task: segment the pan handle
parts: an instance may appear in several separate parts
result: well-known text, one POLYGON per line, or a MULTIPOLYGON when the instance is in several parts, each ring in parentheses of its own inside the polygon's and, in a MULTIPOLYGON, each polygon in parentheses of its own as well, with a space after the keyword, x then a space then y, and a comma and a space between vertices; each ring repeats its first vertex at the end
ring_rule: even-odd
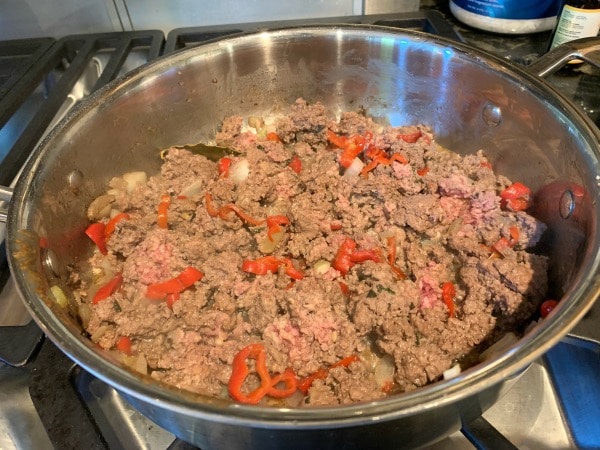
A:
POLYGON ((10 200, 12 196, 13 190, 12 188, 5 187, 0 185, 0 222, 7 222, 7 207, 5 206, 10 200))
POLYGON ((600 37, 589 37, 571 41, 554 48, 547 53, 543 55, 536 61, 528 66, 527 69, 537 75, 543 77, 551 74, 563 67, 570 61, 575 60, 583 60, 596 67, 600 68, 600 37))

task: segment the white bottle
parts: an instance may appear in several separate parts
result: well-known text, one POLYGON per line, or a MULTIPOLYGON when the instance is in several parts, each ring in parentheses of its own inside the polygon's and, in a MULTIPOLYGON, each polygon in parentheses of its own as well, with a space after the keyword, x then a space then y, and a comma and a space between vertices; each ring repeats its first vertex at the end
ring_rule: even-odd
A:
POLYGON ((561 10, 551 41, 550 49, 567 42, 580 38, 597 36, 600 29, 600 0, 567 0, 561 10))

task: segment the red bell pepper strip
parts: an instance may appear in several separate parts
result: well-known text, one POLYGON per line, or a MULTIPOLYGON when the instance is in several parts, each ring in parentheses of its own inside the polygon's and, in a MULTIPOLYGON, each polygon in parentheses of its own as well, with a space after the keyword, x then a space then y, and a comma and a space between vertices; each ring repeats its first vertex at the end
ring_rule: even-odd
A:
POLYGON ((331 130, 327 130, 326 134, 328 141, 337 147, 342 149, 342 152, 340 156, 340 165, 345 168, 348 168, 356 157, 364 150, 372 136, 371 132, 367 132, 364 136, 357 134, 347 137, 338 135, 331 130))
POLYGON ((285 398, 289 397, 295 393, 297 389, 297 379, 295 374, 291 368, 287 368, 283 373, 275 375, 271 380, 271 387, 267 390, 267 395, 274 398, 285 398), (285 386, 283 389, 276 386, 281 382, 283 382, 285 386))
POLYGON ((422 168, 417 170, 416 173, 420 176, 425 176, 429 171, 429 167, 425 166, 422 168))
POLYGON ((360 176, 364 178, 368 177, 368 173, 373 170, 380 164, 378 160, 376 159, 370 161, 369 164, 365 165, 361 171, 360 176))
POLYGON ((355 264, 351 261, 351 255, 355 250, 357 245, 355 241, 347 237, 342 243, 332 263, 332 267, 337 270, 343 275, 346 275, 349 271, 355 264))
POLYGON ((284 265, 286 268, 285 273, 292 278, 296 280, 300 280, 304 277, 303 273, 295 268, 291 260, 287 258, 278 258, 274 256, 264 256, 266 257, 261 257, 254 260, 243 260, 241 269, 245 272, 257 275, 264 275, 270 272, 273 273, 277 272, 280 265, 284 265))
POLYGON ((511 246, 513 246, 517 244, 519 240, 520 235, 519 230, 516 226, 510 226, 509 229, 510 238, 511 238, 510 242, 511 246))
POLYGON ((289 168, 293 170, 296 174, 300 174, 300 173, 302 169, 302 163, 300 159, 297 155, 294 155, 292 159, 288 165, 289 168))
POLYGON ((325 379, 329 373, 332 368, 341 367, 348 367, 351 363, 361 360, 357 355, 352 355, 347 357, 346 357, 331 366, 327 368, 321 368, 317 370, 317 371, 298 381, 297 388, 299 390, 305 394, 307 394, 314 381, 318 379, 325 379))
POLYGON ((256 219, 243 212, 240 208, 233 204, 227 204, 220 208, 219 215, 223 220, 228 220, 228 215, 231 210, 241 219, 249 224, 257 226, 263 224, 265 220, 256 219))
POLYGON ((166 281, 152 284, 148 285, 147 289, 145 294, 146 298, 156 300, 161 300, 165 298, 168 294, 179 293, 185 289, 182 282, 176 277, 174 277, 166 281))
POLYGON ((295 267, 290 259, 286 258, 281 258, 280 260, 282 264, 284 264, 286 268, 285 273, 290 277, 295 280, 300 280, 304 278, 304 276, 302 272, 295 268, 295 267))
POLYGON ((413 133, 400 134, 399 133, 397 137, 407 143, 414 143, 418 141, 418 140, 422 135, 422 134, 421 130, 417 130, 417 131, 413 133))
POLYGON ((312 384, 315 380, 320 379, 325 379, 330 371, 324 368, 320 368, 315 372, 302 379, 298 381, 297 388, 299 390, 306 395, 312 384))
POLYGON ((266 138, 268 141, 277 142, 281 142, 281 140, 277 133, 275 132, 269 132, 268 134, 267 132, 266 138))
POLYGON ((392 393, 395 387, 395 385, 393 381, 391 380, 387 380, 389 381, 385 381, 381 387, 381 391, 386 394, 388 395, 392 393))
POLYGON ((187 267, 177 276, 163 282, 148 285, 145 296, 150 299, 158 300, 162 300, 170 294, 178 294, 190 287, 196 282, 202 279, 204 275, 201 271, 192 267, 187 267))
POLYGON ((128 355, 132 355, 132 346, 131 339, 127 336, 121 336, 117 341, 116 345, 116 349, 119 351, 128 355))
POLYGON ((232 372, 228 384, 228 390, 230 397, 239 402, 247 404, 258 404, 263 397, 272 389, 272 379, 266 367, 266 353, 262 344, 250 344, 238 352, 234 357, 232 365, 232 372), (246 359, 255 359, 255 370, 260 379, 260 386, 247 394, 242 392, 242 387, 250 372, 246 359))
POLYGON ((122 283, 123 278, 121 273, 117 273, 113 278, 97 290, 92 300, 92 304, 96 304, 103 300, 107 299, 111 295, 118 291, 122 283))
POLYGON ((532 191, 525 185, 519 182, 516 182, 509 186, 500 193, 501 201, 501 206, 506 209, 514 211, 523 211, 532 206, 532 191))
POLYGON ((449 311, 449 317, 454 317, 455 306, 454 303, 454 298, 456 294, 456 290, 454 284, 451 282, 444 282, 442 286, 442 298, 447 307, 449 311))
POLYGON ((204 275, 200 270, 194 268, 194 267, 188 266, 178 275, 177 279, 183 284, 184 288, 187 288, 191 286, 196 282, 201 280, 204 275))
POLYGON ((349 143, 343 150, 340 156, 339 160, 342 167, 347 168, 351 165, 354 160, 363 150, 365 145, 364 138, 357 136, 349 142, 349 143))
POLYGON ((509 227, 510 240, 504 237, 502 237, 494 244, 491 247, 492 252, 496 252, 503 257, 505 249, 511 248, 518 243, 520 234, 519 229, 515 226, 509 227))
POLYGON ((546 300, 541 304, 540 309, 540 313, 542 318, 546 318, 554 308, 558 305, 558 301, 554 300, 546 300))
POLYGON ((219 214, 219 210, 214 207, 212 200, 212 196, 210 193, 206 193, 205 196, 205 206, 209 215, 212 217, 217 217, 219 214))
POLYGON ((220 175, 224 178, 227 178, 229 175, 229 170, 232 163, 232 159, 227 157, 223 157, 219 160, 218 165, 218 171, 220 175))
POLYGON ((376 262, 380 262, 380 255, 378 250, 356 250, 357 245, 355 241, 350 238, 346 238, 342 243, 332 263, 332 267, 340 272, 344 277, 355 264, 364 262, 370 260, 376 262))
POLYGON ((88 226, 85 231, 86 234, 96 245, 101 254, 106 255, 107 251, 105 235, 105 225, 99 221, 88 226))
POLYGON ((107 239, 111 236, 114 231, 116 227, 116 224, 123 220, 129 219, 130 218, 129 214, 125 213, 122 212, 115 215, 106 225, 104 231, 105 238, 107 239))
POLYGON ((396 236, 391 236, 387 238, 388 250, 388 262, 392 270, 396 275, 400 279, 406 279, 406 274, 401 269, 397 267, 395 263, 397 250, 396 249, 396 236))
POLYGON ((267 216, 266 221, 268 232, 267 230, 267 235, 269 240, 273 241, 273 234, 279 232, 281 229, 281 225, 289 225, 290 221, 287 216, 283 215, 276 215, 272 216, 267 216))
POLYGON ((157 223, 159 227, 164 229, 168 228, 168 209, 172 200, 168 194, 161 194, 161 200, 158 207, 157 219, 157 223))
POLYGON ((510 243, 508 239, 504 237, 501 237, 498 241, 491 246, 491 250, 499 254, 499 256, 504 256, 504 251, 509 248, 511 247, 510 243))
POLYGON ((173 305, 180 299, 180 293, 176 292, 178 293, 175 293, 167 294, 166 298, 166 302, 167 306, 171 309, 173 309, 173 305))
POLYGON ((371 153, 370 149, 367 153, 367 156, 372 158, 372 161, 364 167, 361 171, 360 175, 364 177, 368 176, 368 173, 380 165, 384 165, 386 166, 392 164, 392 162, 396 161, 402 164, 408 164, 408 160, 404 156, 399 153, 394 153, 388 158, 382 150, 377 149, 371 153))
POLYGON ((273 273, 277 272, 280 263, 277 257, 273 256, 266 256, 252 260, 244 260, 241 267, 244 272, 251 273, 255 275, 264 275, 269 272, 273 273))
POLYGON ((326 132, 326 136, 328 141, 337 147, 342 149, 346 146, 348 142, 348 137, 339 135, 328 129, 326 132))
POLYGON ((376 262, 380 262, 380 254, 378 250, 355 250, 350 256, 350 261, 353 263, 361 263, 369 260, 376 262))
POLYGON ((205 193, 205 204, 208 214, 212 217, 219 217, 224 220, 229 221, 229 216, 230 212, 234 212, 240 219, 252 225, 257 226, 263 224, 266 220, 259 220, 252 217, 244 212, 238 207, 234 203, 227 204, 218 209, 215 208, 212 202, 212 195, 209 193, 205 193))
POLYGON ((330 230, 333 231, 338 231, 342 229, 343 228, 342 223, 342 222, 338 220, 335 220, 330 223, 330 230))
POLYGON ((339 283, 340 289, 342 293, 344 296, 348 296, 350 292, 348 285, 345 283, 340 281, 339 283))

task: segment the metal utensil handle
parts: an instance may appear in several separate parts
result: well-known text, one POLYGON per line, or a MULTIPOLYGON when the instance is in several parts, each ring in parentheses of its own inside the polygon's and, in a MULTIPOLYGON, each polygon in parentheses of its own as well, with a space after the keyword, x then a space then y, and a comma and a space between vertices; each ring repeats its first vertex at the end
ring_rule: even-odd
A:
MULTIPOLYGON (((7 204, 11 198, 13 193, 13 189, 8 187, 0 186, 0 202, 4 202, 7 204)), ((7 207, 3 204, 0 203, 0 222, 7 222, 7 207)))
POLYGON ((600 68, 600 37, 589 37, 571 41, 556 47, 547 53, 543 55, 536 61, 526 68, 541 77, 552 74, 573 60, 582 60, 600 68))

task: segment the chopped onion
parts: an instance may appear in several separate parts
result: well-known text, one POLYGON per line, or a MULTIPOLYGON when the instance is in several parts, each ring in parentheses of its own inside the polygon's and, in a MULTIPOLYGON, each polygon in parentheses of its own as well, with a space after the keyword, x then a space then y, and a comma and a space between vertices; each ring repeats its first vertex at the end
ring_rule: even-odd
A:
POLYGON ((260 139, 265 139, 268 133, 266 126, 261 128, 257 129, 257 137, 260 139))
POLYGON ((264 127, 264 122, 263 118, 255 116, 252 116, 248 117, 248 126, 254 128, 258 131, 259 129, 264 127))
POLYGON ((142 171, 138 171, 134 172, 125 173, 122 178, 123 178, 126 184, 126 189, 128 194, 131 194, 135 188, 139 184, 145 184, 147 181, 147 174, 142 171))
POLYGON ((110 327, 109 325, 103 325, 98 327, 94 333, 90 336, 90 340, 95 343, 99 342, 102 337, 109 331, 110 327))
POLYGON ((147 374, 147 363, 146 359, 143 354, 135 355, 131 356, 123 354, 121 357, 122 358, 122 362, 134 370, 142 374, 147 374))
POLYGON ((120 177, 113 177, 109 182, 109 187, 118 191, 125 191, 127 187, 126 183, 124 179, 120 177))
POLYGON ((392 382, 394 378, 395 367, 393 358, 390 355, 386 354, 377 359, 374 369, 374 375, 375 379, 379 385, 384 385, 389 382, 392 382))
POLYGON ((50 290, 56 301, 58 305, 62 307, 62 308, 66 308, 68 305, 68 300, 65 294, 59 286, 55 285, 51 286, 50 290))
POLYGON ((385 229, 387 230, 383 230, 380 234, 381 240, 382 238, 385 242, 388 238, 395 237, 396 237, 396 230, 392 229, 385 229))
POLYGON ((361 361, 374 371, 375 367, 379 361, 379 357, 368 347, 360 353, 360 357, 361 361))
POLYGON ((204 184, 203 180, 199 179, 193 182, 182 190, 179 195, 182 196, 191 197, 201 195, 204 191, 204 184))
POLYGON ((241 184, 242 182, 246 180, 249 174, 249 164, 248 160, 244 159, 240 159, 233 162, 229 170, 229 178, 237 185, 241 184))
POLYGON ((452 223, 450 225, 448 229, 448 235, 451 236, 455 235, 461 229, 463 225, 463 221, 462 217, 457 217, 459 218, 454 219, 452 223))
POLYGON ((503 352, 511 346, 518 341, 518 337, 512 332, 508 332, 499 340, 482 352, 479 357, 479 360, 482 361, 489 359, 503 352))
POLYGON ((453 378, 457 376, 461 373, 461 369, 460 364, 456 363, 451 368, 444 371, 443 374, 443 378, 446 380, 453 378))
POLYGON ((108 217, 112 208, 112 204, 117 198, 113 195, 101 195, 92 201, 88 207, 87 212, 87 216, 90 221, 99 221, 100 219, 108 217))
POLYGON ((121 214, 122 211, 118 209, 114 208, 112 209, 111 210, 109 216, 110 219, 113 219, 116 215, 121 214))
POLYGON ((353 160, 351 164, 346 170, 343 175, 344 178, 352 178, 358 176, 362 170, 364 166, 364 163, 358 157, 353 160))
POLYGON ((326 273, 330 268, 331 267, 331 263, 329 261, 325 260, 319 260, 313 264, 313 270, 315 274, 322 275, 326 273))
POLYGON ((109 195, 111 195, 116 197, 121 194, 125 192, 125 190, 121 190, 114 188, 112 188, 107 191, 108 196, 109 195))
POLYGON ((78 309, 78 313, 82 323, 82 325, 86 330, 88 326, 90 321, 92 312, 90 307, 87 303, 83 303, 79 305, 78 309))
POLYGON ((271 236, 271 240, 267 235, 263 239, 258 242, 258 248, 261 253, 268 254, 273 252, 276 248, 283 238, 285 234, 285 230, 281 229, 280 230, 272 233, 271 236))

